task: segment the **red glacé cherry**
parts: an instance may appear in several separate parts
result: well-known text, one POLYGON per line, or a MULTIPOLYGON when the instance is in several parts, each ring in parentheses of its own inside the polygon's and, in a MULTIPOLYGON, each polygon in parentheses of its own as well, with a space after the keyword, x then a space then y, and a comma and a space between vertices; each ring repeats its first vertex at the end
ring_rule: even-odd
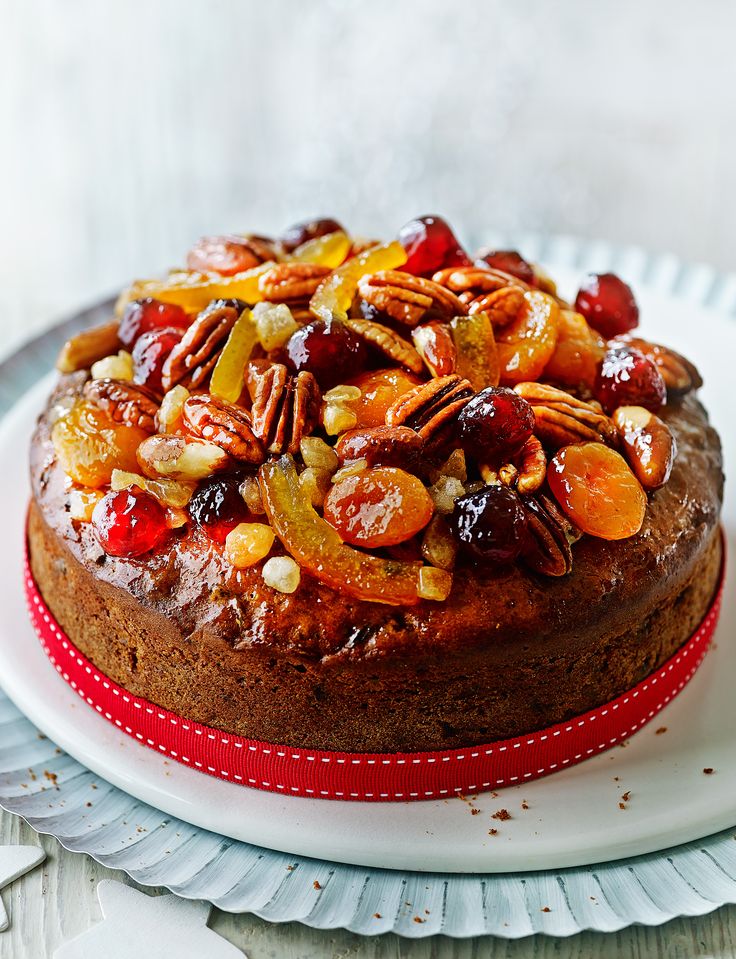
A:
POLYGON ((327 234, 343 230, 341 224, 333 218, 317 218, 312 220, 300 222, 291 226, 280 235, 279 239, 286 252, 291 252, 303 243, 327 234))
POLYGON ((184 330, 191 324, 188 315, 180 306, 159 301, 152 298, 141 299, 127 303, 119 325, 118 335, 121 343, 129 350, 141 335, 148 332, 164 328, 175 328, 184 330))
POLYGON ((137 340, 132 353, 135 383, 147 387, 159 395, 163 395, 162 376, 163 366, 170 353, 182 338, 182 331, 174 328, 166 328, 145 333, 137 340))
POLYGON ((202 484, 190 500, 188 508, 190 515, 207 534, 209 538, 218 543, 223 544, 228 534, 238 525, 248 518, 248 510, 240 491, 241 479, 231 477, 219 479, 215 478, 202 484))
POLYGON ((606 412, 611 413, 619 406, 636 405, 655 411, 666 403, 667 394, 665 382, 656 365, 639 350, 628 346, 619 346, 607 350, 601 362, 593 387, 594 396, 601 404, 606 412))
POLYGON ((532 434, 535 424, 535 416, 531 405, 513 390, 505 387, 488 387, 477 394, 464 406, 458 417, 460 441, 465 451, 477 458, 492 458, 502 455, 512 455, 518 452, 532 434))
POLYGON ((482 559, 497 563, 511 562, 519 555, 526 542, 527 530, 527 518, 519 496, 515 491, 500 485, 489 485, 480 490, 457 499, 449 521, 454 537, 471 552, 482 559))
POLYGON ((108 555, 126 558, 136 558, 156 548, 168 535, 165 510, 156 498, 149 493, 134 487, 130 489, 107 493, 96 505, 92 517, 92 523, 101 546, 108 555))
POLYGON ((430 215, 412 219, 399 230, 398 239, 409 257, 400 270, 419 276, 430 276, 437 271, 448 267, 473 265, 447 222, 439 216, 430 215))
POLYGON ((313 374, 322 388, 326 389, 346 381, 363 370, 367 360, 367 349, 363 340, 342 323, 336 320, 328 322, 317 320, 297 330, 291 337, 286 346, 287 361, 295 372, 306 370, 313 374))
POLYGON ((515 250, 497 250, 483 253, 477 262, 482 263, 513 276, 532 286, 536 285, 536 279, 533 267, 515 250))
POLYGON ((614 273, 597 274, 593 273, 586 277, 576 297, 575 309, 584 316, 591 327, 601 334, 606 340, 630 331, 638 325, 639 311, 634 295, 630 287, 614 273))

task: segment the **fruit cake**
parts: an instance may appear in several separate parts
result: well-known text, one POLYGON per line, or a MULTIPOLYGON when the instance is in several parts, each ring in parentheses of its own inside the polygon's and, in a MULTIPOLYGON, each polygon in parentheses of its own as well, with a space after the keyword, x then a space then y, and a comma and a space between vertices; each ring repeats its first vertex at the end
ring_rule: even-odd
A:
POLYGON ((32 440, 28 539, 32 573, 51 611, 78 649, 120 686, 181 716, 252 739, 329 750, 394 752, 444 749, 489 742, 550 726, 613 699, 662 665, 695 631, 713 598, 721 563, 719 523, 723 481, 720 442, 696 396, 700 375, 686 358, 639 335, 637 303, 628 285, 612 273, 587 276, 573 304, 562 297, 550 277, 515 251, 485 250, 471 258, 442 218, 413 219, 392 242, 358 240, 330 218, 298 224, 275 239, 247 234, 203 238, 188 254, 186 267, 158 280, 137 281, 121 295, 111 322, 70 339, 59 357, 60 378, 32 440))

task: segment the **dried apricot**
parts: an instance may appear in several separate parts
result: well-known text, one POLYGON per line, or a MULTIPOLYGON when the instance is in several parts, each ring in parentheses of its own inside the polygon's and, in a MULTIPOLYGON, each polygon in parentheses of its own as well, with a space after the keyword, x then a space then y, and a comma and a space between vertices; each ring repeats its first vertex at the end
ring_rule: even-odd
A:
POLYGON ((500 384, 513 385, 521 381, 538 379, 553 356, 558 337, 559 315, 559 306, 551 296, 536 290, 525 291, 520 311, 511 322, 496 331, 500 372, 500 384))
POLYGON ((138 447, 148 436, 147 432, 137 427, 114 422, 105 412, 85 401, 79 401, 55 425, 52 432, 52 440, 56 454, 64 471, 82 486, 94 488, 106 485, 110 482, 113 470, 118 469, 128 472, 136 472, 138 468, 136 453, 138 447))
POLYGON ((624 459, 619 453, 600 443, 589 442, 561 448, 550 462, 547 474, 548 484, 555 498, 576 526, 584 532, 608 540, 619 540, 635 535, 641 529, 647 505, 647 498, 640 483, 624 459))
POLYGON ((344 405, 356 416, 355 428, 362 428, 384 425, 387 411, 399 397, 420 384, 421 380, 410 372, 397 368, 366 372, 349 380, 348 384, 356 387, 362 392, 359 398, 345 401, 344 405))
POLYGON ((419 479, 403 470, 392 467, 376 467, 340 481, 332 487, 324 503, 324 519, 337 530, 343 540, 354 545, 370 548, 394 545, 405 542, 426 526, 433 514, 433 504, 428 492, 419 479))
POLYGON ((544 369, 545 378, 564 386, 576 387, 582 385, 592 388, 600 362, 605 354, 605 342, 601 336, 590 327, 584 317, 575 311, 562 309, 559 314, 559 330, 557 342, 551 358, 544 369))

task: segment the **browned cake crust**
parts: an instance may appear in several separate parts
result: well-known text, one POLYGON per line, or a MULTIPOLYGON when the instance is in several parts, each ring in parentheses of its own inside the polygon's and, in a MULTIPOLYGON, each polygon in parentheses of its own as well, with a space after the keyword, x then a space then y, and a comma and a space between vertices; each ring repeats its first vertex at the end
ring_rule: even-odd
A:
MULTIPOLYGON (((109 558, 100 548, 88 524, 74 524, 69 517, 64 477, 48 437, 54 397, 31 443, 33 498, 28 525, 32 571, 49 607, 70 638, 99 669, 133 693, 191 719, 251 738, 321 749, 392 752, 450 748, 492 741, 548 726, 613 699, 662 664, 695 631, 713 596, 722 560, 718 525, 723 485, 720 443, 701 405, 692 397, 661 412, 677 439, 679 452, 669 483, 652 495, 640 534, 617 543, 586 537, 575 546, 572 574, 549 580, 517 566, 498 568, 467 567, 456 575, 451 597, 443 604, 426 602, 404 609, 351 600, 303 573, 300 589, 291 596, 269 590, 255 569, 234 570, 197 530, 185 533, 168 549, 139 560, 109 558)), ((66 379, 59 390, 75 390, 79 380, 66 379)))

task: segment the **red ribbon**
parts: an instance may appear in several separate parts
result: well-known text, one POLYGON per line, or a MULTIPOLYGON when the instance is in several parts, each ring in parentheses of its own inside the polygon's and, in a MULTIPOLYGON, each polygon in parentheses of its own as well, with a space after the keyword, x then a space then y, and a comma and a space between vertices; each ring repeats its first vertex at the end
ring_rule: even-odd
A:
POLYGON ((188 720, 128 692, 103 674, 79 652, 55 621, 34 581, 26 559, 25 588, 30 617, 44 649, 60 676, 100 715, 143 744, 182 763, 219 778, 270 791, 318 798, 375 801, 434 799, 458 794, 477 793, 534 779, 582 761, 621 742, 645 725, 685 687, 708 651, 720 610, 724 576, 723 568, 716 597, 697 631, 661 668, 614 701, 568 721, 528 735, 479 746, 433 752, 376 754, 333 752, 278 745, 243 738, 188 720))

